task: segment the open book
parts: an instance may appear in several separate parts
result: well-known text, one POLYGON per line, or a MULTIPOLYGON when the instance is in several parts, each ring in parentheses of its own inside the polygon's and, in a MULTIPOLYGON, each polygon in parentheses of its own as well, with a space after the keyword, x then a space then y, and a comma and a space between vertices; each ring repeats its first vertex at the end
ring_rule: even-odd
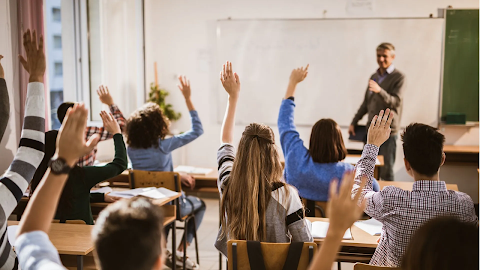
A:
POLYGON ((149 187, 147 188, 138 188, 129 190, 119 191, 114 191, 109 194, 111 196, 125 198, 131 198, 136 196, 140 196, 149 198, 154 199, 160 199, 172 197, 178 195, 179 193, 170 190, 162 187, 162 188, 149 187))
POLYGON ((206 175, 212 171, 212 169, 206 168, 199 168, 197 167, 180 165, 175 168, 174 171, 180 173, 185 173, 195 175, 206 175))
MULTIPOLYGON (((329 222, 317 221, 313 222, 312 223, 312 229, 311 231, 313 238, 324 238, 326 237, 329 225, 329 222)), ((343 239, 346 240, 351 240, 353 239, 350 228, 348 228, 344 235, 343 239)))
POLYGON ((372 219, 367 220, 363 221, 358 221, 354 223, 355 226, 374 236, 380 236, 382 232, 382 230, 383 224, 377 220, 372 218, 372 219))

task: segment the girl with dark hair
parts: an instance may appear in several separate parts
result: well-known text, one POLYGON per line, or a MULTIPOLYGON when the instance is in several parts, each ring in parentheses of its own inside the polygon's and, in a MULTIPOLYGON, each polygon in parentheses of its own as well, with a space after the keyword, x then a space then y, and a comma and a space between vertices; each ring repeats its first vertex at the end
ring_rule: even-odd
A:
MULTIPOLYGON (((309 148, 307 149, 296 128, 294 122, 294 107, 295 109, 294 97, 297 84, 303 81, 307 77, 309 65, 304 68, 298 68, 293 70, 291 74, 285 98, 282 102, 280 109, 278 120, 278 125, 280 136, 280 141, 285 160, 285 166, 284 175, 286 182, 296 187, 301 197, 307 199, 315 201, 327 201, 330 182, 333 179, 341 179, 345 172, 351 171, 355 168, 350 164, 343 162, 347 154, 340 128, 334 120, 330 119, 321 119, 315 123, 312 129, 310 140, 309 148)), ((379 187, 376 181, 373 188, 378 191, 379 187)))
MULTIPOLYGON (((115 146, 115 157, 113 161, 103 166, 90 166, 80 167, 77 165, 70 170, 67 181, 61 195, 55 216, 61 222, 68 220, 83 220, 89 225, 94 225, 93 216, 92 217, 90 202, 113 202, 119 199, 103 193, 90 194, 90 190, 97 184, 122 173, 127 167, 126 149, 119 125, 111 113, 107 113, 103 111, 99 114, 102 118, 104 127, 110 134, 114 134, 113 139, 115 146)), ((42 161, 43 166, 40 166, 36 172, 32 181, 32 194, 43 177, 48 166, 49 161, 55 152, 56 146, 56 138, 59 131, 50 131, 46 137, 46 142, 45 146, 47 154, 42 161)))
MULTIPOLYGON (((132 168, 136 170, 153 171, 173 171, 172 152, 176 149, 181 147, 193 141, 203 134, 203 128, 199 117, 190 98, 191 94, 190 82, 184 77, 179 77, 180 85, 178 86, 183 95, 190 114, 192 125, 192 129, 179 135, 168 137, 170 121, 163 114, 161 109, 157 104, 149 103, 136 111, 128 118, 126 127, 128 150, 128 154, 132 164, 132 168)), ((180 200, 180 211, 182 216, 193 212, 195 216, 195 222, 191 219, 186 226, 189 226, 186 242, 188 247, 193 240, 194 234, 194 230, 197 230, 201 223, 206 209, 205 203, 197 197, 181 195, 180 200)), ((183 257, 181 253, 185 250, 182 244, 178 248, 176 261, 172 258, 171 254, 167 254, 167 259, 166 264, 169 266, 176 262, 178 266, 183 266, 183 257)), ((195 184, 195 180, 192 176, 186 175, 181 175, 182 185, 187 187, 194 188, 195 184)), ((200 267, 196 263, 187 258, 186 269, 197 269, 200 267)))

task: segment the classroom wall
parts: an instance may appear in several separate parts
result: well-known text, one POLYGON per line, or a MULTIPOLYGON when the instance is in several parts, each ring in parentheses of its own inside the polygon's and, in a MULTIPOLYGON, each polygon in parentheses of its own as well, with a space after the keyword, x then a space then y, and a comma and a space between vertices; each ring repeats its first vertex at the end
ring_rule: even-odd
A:
MULTIPOLYGON (((238 1, 207 0, 203 1, 165 1, 145 0, 145 15, 146 85, 154 81, 153 63, 158 62, 158 75, 160 84, 170 91, 168 99, 175 109, 181 111, 184 117, 172 126, 176 131, 186 131, 190 126, 186 107, 176 85, 176 75, 185 74, 191 79, 193 101, 204 125, 205 134, 200 138, 186 147, 174 152, 174 162, 198 166, 215 167, 216 157, 216 150, 219 145, 220 124, 217 120, 217 100, 227 100, 226 95, 216 96, 219 85, 218 76, 220 69, 215 58, 216 40, 216 20, 229 18, 236 19, 277 18, 346 18, 369 17, 428 17, 430 13, 437 17, 437 9, 451 5, 455 8, 478 8, 479 4, 477 0, 458 0, 454 1, 438 0, 417 1, 413 0, 400 1, 386 0, 378 1, 342 0, 338 1, 316 0, 292 1, 287 0, 267 1, 250 0, 238 1)), ((448 182, 454 182, 460 179, 466 179, 460 186, 461 190, 469 191, 474 201, 478 202, 478 174, 472 166, 460 169, 446 166, 441 170, 442 178, 448 182), (475 174, 470 173, 474 170, 475 174)), ((448 143, 470 145, 478 145, 478 128, 464 129, 444 130, 448 143)), ((411 181, 404 169, 400 140, 397 144, 397 160, 395 168, 396 180, 411 181)), ((310 127, 301 127, 299 131, 307 146, 310 133, 310 127)), ((236 140, 237 144, 244 126, 236 126, 236 140)), ((361 144, 346 143, 349 148, 362 148, 361 144)), ((279 89, 278 101, 279 105, 285 89, 279 89)), ((365 85, 360 85, 358 91, 364 91, 365 85)), ((278 138, 278 130, 276 126, 273 128, 278 138)), ((248 106, 248 104, 241 104, 238 106, 248 106)))
POLYGON ((5 72, 5 77, 9 94, 10 110, 10 118, 3 138, 0 143, 0 174, 4 172, 8 167, 13 159, 19 140, 21 128, 20 123, 20 108, 19 83, 19 63, 17 59, 18 52, 17 23, 17 4, 15 0, 0 0, 0 54, 4 56, 1 62, 5 72))

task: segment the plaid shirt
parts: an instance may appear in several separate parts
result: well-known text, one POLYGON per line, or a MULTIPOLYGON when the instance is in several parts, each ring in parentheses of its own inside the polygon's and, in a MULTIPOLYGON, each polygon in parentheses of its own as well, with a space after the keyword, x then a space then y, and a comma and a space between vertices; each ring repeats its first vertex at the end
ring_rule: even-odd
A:
MULTIPOLYGON (((103 127, 88 126, 86 129, 86 141, 95 134, 100 134, 100 141, 102 141, 113 138, 113 134, 110 133, 103 127)), ((123 133, 126 123, 126 121, 122 113, 117 106, 118 105, 112 104, 109 108, 115 119, 118 123, 123 133)), ((77 164, 77 165, 81 167, 88 166, 93 166, 96 158, 96 154, 97 150, 95 147, 90 153, 82 157, 77 164)))
POLYGON ((393 267, 399 267, 410 238, 418 227, 427 221, 438 216, 454 216, 465 222, 477 224, 477 218, 471 198, 464 193, 446 189, 445 181, 421 180, 414 182, 412 191, 407 191, 389 185, 379 192, 373 191, 372 186, 375 162, 379 149, 376 145, 367 144, 364 149, 360 160, 357 164, 355 183, 352 193, 356 194, 360 187, 362 176, 366 176, 368 181, 361 197, 367 200, 366 213, 383 223, 382 234, 377 248, 369 264, 393 267))

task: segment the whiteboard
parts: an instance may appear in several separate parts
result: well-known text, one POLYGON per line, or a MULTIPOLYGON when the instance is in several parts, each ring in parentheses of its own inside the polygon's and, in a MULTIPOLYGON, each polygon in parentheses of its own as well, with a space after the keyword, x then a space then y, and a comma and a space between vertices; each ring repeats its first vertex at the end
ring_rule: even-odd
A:
MULTIPOLYGON (((287 87, 290 73, 292 69, 310 64, 308 77, 298 85, 295 100, 296 104, 295 121, 297 125, 312 125, 321 118, 332 118, 342 126, 348 126, 363 100, 369 78, 378 68, 376 61, 376 47, 383 42, 391 42, 396 48, 395 67, 406 75, 403 98, 402 128, 412 122, 420 122, 436 126, 438 122, 440 87, 443 24, 444 20, 433 18, 411 19, 329 19, 307 20, 221 20, 217 22, 217 62, 219 69, 227 60, 232 62, 234 71, 239 74, 242 87, 241 96, 237 110, 237 123, 242 124, 254 122, 276 125, 279 107, 287 87)), ((218 103, 218 120, 222 121, 226 105, 226 93, 219 83, 219 96, 218 103)), ((366 115, 362 122, 366 122, 366 115)))

